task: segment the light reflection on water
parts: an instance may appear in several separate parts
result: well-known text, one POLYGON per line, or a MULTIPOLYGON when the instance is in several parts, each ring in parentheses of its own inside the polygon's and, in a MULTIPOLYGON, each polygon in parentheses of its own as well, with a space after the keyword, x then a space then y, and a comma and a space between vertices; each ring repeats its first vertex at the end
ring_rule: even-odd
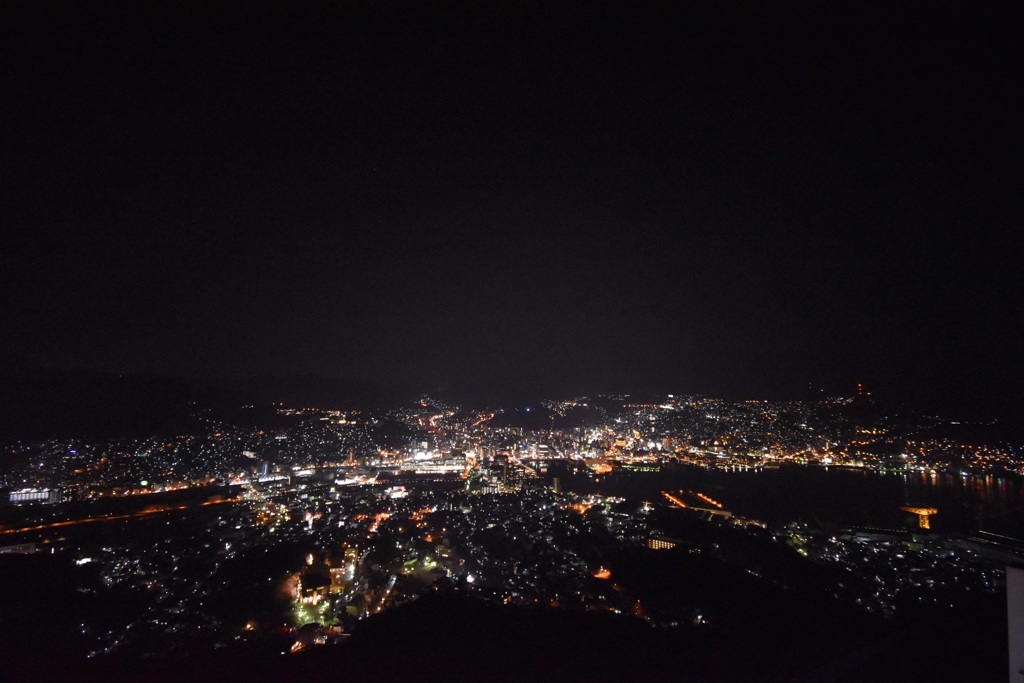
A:
POLYGON ((901 506, 934 507, 940 511, 932 519, 932 528, 939 532, 972 532, 979 529, 1024 538, 1024 482, 992 476, 967 476, 934 472, 912 472, 904 474, 882 474, 867 470, 831 467, 784 466, 777 469, 734 471, 706 470, 694 467, 666 468, 658 473, 620 472, 602 476, 598 483, 583 474, 569 477, 574 490, 659 501, 659 491, 667 489, 701 490, 712 494, 736 514, 778 523, 794 520, 815 521, 828 525, 845 526, 859 525, 910 528, 916 527, 916 516, 900 510, 901 506))

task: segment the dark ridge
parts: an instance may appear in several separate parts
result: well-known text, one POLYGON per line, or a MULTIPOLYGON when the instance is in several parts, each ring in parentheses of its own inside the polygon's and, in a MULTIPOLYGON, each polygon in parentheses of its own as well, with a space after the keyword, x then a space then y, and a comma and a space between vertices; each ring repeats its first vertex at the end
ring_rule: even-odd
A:
POLYGON ((373 383, 311 375, 289 377, 199 378, 146 374, 11 372, 0 375, 0 439, 28 440, 71 437, 90 439, 171 435, 187 433, 196 427, 195 414, 202 409, 235 410, 244 405, 255 405, 264 409, 278 402, 291 407, 319 407, 331 409, 364 409, 387 406, 415 395, 413 391, 393 388, 373 383))
MULTIPOLYGON (((815 623, 789 622, 782 613, 773 621, 756 621, 724 632, 711 629, 654 629, 633 617, 549 609, 493 606, 454 593, 431 593, 417 601, 364 622, 345 644, 318 648, 295 655, 279 654, 291 644, 284 639, 228 648, 215 653, 197 648, 195 654, 171 666, 136 660, 99 660, 77 670, 76 680, 120 680, 125 677, 163 683, 235 680, 260 681, 291 681, 327 677, 355 681, 522 681, 557 680, 586 681, 853 681, 996 680, 1005 673, 1006 649, 1004 610, 995 598, 964 612, 925 615, 925 619, 876 625, 875 631, 852 638, 849 624, 821 616, 815 623)), ((35 669, 35 673, 59 671, 59 663, 48 661, 35 669)))

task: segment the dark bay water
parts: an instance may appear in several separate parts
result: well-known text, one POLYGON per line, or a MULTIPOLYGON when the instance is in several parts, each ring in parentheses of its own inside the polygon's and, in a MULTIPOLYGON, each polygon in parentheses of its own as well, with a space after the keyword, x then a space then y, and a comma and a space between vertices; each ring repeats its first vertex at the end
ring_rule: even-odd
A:
POLYGON ((901 510, 903 506, 937 508, 939 513, 931 517, 932 529, 938 532, 973 532, 979 529, 1024 538, 1024 483, 1011 479, 923 473, 885 474, 852 468, 784 466, 777 469, 727 471, 709 470, 693 467, 666 468, 659 472, 620 471, 594 478, 585 474, 567 475, 565 489, 662 502, 661 490, 695 490, 711 496, 737 515, 761 519, 775 524, 797 520, 841 526, 878 526, 892 528, 916 528, 917 517, 901 510))

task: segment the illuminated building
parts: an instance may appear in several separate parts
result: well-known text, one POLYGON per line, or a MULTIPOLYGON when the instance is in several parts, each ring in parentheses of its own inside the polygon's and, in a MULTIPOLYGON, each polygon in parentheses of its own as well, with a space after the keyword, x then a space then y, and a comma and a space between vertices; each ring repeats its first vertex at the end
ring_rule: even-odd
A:
POLYGON ((329 571, 331 579, 330 588, 330 592, 333 594, 341 593, 347 584, 346 577, 346 571, 344 567, 331 567, 329 571))
POLYGON ((648 548, 655 550, 673 549, 679 544, 675 539, 659 535, 650 537, 648 541, 648 548))
POLYGON ((307 558, 307 565, 297 581, 297 591, 299 599, 302 604, 317 605, 326 597, 332 586, 332 576, 327 565, 322 558, 315 558, 311 553, 307 558))
POLYGON ((327 595, 331 584, 331 580, 318 575, 313 575, 305 574, 299 580, 297 587, 301 604, 315 605, 320 603, 327 595))
POLYGON ((657 534, 659 535, 653 535, 648 539, 647 548, 654 550, 669 550, 677 548, 683 548, 690 554, 699 554, 702 550, 692 543, 668 536, 657 534))
POLYGON ((61 502, 61 496, 59 491, 55 489, 21 489, 16 491, 10 491, 8 499, 10 503, 23 503, 38 502, 50 504, 61 502))

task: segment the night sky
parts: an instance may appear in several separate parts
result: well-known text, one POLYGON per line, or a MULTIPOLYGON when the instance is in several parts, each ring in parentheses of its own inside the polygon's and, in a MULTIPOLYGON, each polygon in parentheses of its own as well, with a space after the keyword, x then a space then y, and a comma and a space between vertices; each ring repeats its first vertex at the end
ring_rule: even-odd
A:
POLYGON ((878 393, 1005 411, 1021 408, 1021 314, 1021 112, 1012 104, 1022 80, 1022 15, 951 5, 838 4, 676 3, 593 7, 524 2, 375 7, 376 3, 244 9, 245 4, 130 3, 100 6, 25 2, 0 9, 0 175, 0 371, 85 372, 233 378, 311 374, 435 390, 547 392, 662 390, 756 397, 797 394, 809 384, 850 395, 859 381, 878 393))

